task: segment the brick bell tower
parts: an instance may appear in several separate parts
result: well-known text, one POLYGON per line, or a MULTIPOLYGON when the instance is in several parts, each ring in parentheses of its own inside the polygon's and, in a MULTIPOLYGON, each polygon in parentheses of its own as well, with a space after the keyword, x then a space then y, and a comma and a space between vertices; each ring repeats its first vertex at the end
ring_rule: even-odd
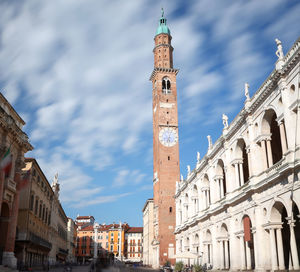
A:
POLYGON ((151 75, 150 79, 153 85, 153 167, 154 177, 153 181, 154 199, 154 239, 152 243, 154 259, 154 266, 163 265, 168 261, 175 265, 175 237, 174 233, 176 224, 175 203, 174 197, 176 188, 176 181, 180 181, 179 156, 178 129, 176 77, 178 70, 173 68, 173 48, 171 44, 171 38, 170 31, 166 23, 163 10, 154 39, 155 45, 153 50, 154 54, 154 69, 151 75))

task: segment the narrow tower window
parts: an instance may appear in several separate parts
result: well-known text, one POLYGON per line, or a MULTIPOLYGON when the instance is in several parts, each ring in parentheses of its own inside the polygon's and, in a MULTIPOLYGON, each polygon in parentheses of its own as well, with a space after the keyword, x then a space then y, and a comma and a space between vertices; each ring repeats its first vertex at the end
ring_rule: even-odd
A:
POLYGON ((163 93, 167 94, 171 93, 171 85, 170 80, 166 77, 165 76, 162 80, 162 89, 163 93))

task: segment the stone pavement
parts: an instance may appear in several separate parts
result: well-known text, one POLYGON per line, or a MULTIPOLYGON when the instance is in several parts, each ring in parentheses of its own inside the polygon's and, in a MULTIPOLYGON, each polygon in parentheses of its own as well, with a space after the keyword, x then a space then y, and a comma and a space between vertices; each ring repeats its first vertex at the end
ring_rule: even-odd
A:
MULTIPOLYGON (((72 266, 72 272, 89 272, 90 270, 90 266, 88 265, 84 265, 82 266, 72 266)), ((50 268, 49 272, 65 272, 64 267, 56 267, 54 268, 50 268)), ((45 270, 33 270, 33 272, 45 272, 45 270)))

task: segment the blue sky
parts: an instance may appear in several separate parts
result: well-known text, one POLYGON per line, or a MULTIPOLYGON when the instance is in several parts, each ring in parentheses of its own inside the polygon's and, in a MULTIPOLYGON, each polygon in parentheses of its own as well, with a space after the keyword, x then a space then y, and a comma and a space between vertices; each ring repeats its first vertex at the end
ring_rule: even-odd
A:
POLYGON ((197 150, 203 156, 207 150, 207 134, 211 135, 214 143, 222 133, 222 113, 226 113, 231 121, 244 105, 244 83, 249 82, 251 96, 274 68, 276 45, 273 39, 280 38, 285 53, 300 35, 299 21, 300 1, 270 0, 237 1, 206 0, 202 1, 110 0, 57 0, 47 1, 29 0, 24 1, 0 1, 0 89, 27 123, 25 128, 35 149, 26 155, 36 158, 49 180, 58 172, 61 185, 61 202, 68 216, 75 218, 77 214, 94 216, 99 223, 126 222, 133 226, 142 226, 142 209, 146 199, 152 197, 152 144, 151 85, 149 78, 153 68, 153 39, 160 15, 160 10, 163 5, 173 39, 174 55, 174 67, 180 69, 177 79, 179 116, 180 165, 182 174, 186 177, 186 165, 195 166, 197 150))

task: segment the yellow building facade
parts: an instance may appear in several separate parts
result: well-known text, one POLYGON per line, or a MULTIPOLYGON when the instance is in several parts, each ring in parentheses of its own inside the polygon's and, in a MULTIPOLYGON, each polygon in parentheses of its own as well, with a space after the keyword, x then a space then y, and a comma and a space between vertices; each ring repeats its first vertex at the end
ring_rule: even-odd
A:
POLYGON ((112 224, 112 225, 109 230, 109 241, 108 239, 109 247, 109 252, 111 252, 116 256, 114 257, 123 258, 125 255, 126 250, 125 245, 125 233, 129 227, 128 224, 123 224, 119 223, 121 224, 112 224))

